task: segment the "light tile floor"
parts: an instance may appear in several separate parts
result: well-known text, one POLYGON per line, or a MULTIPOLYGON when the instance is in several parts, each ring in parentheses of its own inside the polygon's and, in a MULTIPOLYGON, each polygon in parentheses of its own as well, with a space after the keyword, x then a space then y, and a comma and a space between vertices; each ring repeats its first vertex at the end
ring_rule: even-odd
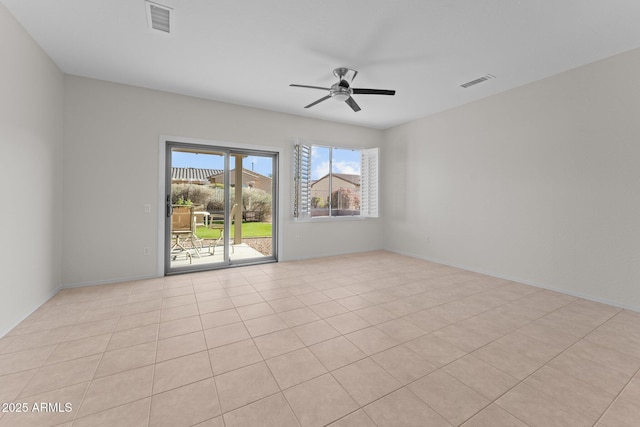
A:
POLYGON ((279 263, 61 291, 0 341, 0 426, 276 426, 474 426, 639 426, 640 415, 640 313, 387 252, 381 251, 295 262, 279 263))

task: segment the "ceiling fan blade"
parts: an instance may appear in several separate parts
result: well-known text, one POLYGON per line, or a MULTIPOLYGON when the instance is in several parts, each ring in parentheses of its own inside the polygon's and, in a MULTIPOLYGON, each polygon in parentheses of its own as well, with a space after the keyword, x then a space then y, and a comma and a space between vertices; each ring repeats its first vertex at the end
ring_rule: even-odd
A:
POLYGON ((379 95, 395 95, 395 90, 372 89, 355 88, 352 88, 352 93, 355 94, 360 94, 379 95))
POLYGON ((305 108, 309 108, 321 102, 330 98, 331 98, 331 95, 328 95, 324 97, 319 99, 312 103, 304 107, 305 108))
POLYGON ((331 90, 328 88, 320 87, 316 86, 302 85, 295 84, 291 84, 288 86, 295 87, 308 88, 326 90, 331 90))
POLYGON ((357 112, 361 110, 361 109, 359 106, 351 96, 344 101, 355 111, 353 112, 357 112))

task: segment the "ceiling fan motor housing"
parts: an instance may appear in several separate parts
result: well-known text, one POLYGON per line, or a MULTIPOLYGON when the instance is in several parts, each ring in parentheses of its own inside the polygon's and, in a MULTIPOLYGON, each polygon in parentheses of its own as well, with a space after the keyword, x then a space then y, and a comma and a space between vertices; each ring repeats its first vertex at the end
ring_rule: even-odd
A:
POLYGON ((334 99, 338 101, 344 101, 350 97, 352 93, 352 91, 348 84, 345 80, 341 80, 341 82, 332 85, 330 91, 330 96, 334 99))

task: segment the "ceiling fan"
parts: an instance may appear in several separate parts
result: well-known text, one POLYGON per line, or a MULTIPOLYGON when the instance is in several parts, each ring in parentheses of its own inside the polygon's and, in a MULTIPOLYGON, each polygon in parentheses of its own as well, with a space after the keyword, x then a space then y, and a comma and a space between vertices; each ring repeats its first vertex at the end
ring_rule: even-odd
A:
POLYGON ((349 85, 355 78, 358 72, 348 68, 341 67, 333 70, 333 74, 339 79, 339 82, 334 84, 329 88, 305 85, 290 84, 291 87, 297 87, 319 89, 329 91, 329 94, 324 97, 319 99, 304 107, 309 108, 327 99, 332 98, 338 101, 343 101, 348 105, 356 112, 362 110, 352 97, 352 95, 395 95, 395 90, 353 88, 349 85))

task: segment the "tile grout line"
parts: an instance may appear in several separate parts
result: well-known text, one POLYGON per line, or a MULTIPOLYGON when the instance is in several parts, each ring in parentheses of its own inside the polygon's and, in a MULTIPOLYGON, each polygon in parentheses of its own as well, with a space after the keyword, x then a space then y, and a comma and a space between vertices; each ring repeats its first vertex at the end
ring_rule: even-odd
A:
MULTIPOLYGON (((200 311, 200 308, 197 302, 197 296, 195 296, 196 293, 194 288, 194 294, 196 301, 196 306, 198 310, 198 315, 201 327, 202 334, 205 345, 205 351, 207 355, 209 361, 209 365, 212 374, 211 379, 216 394, 216 398, 218 406, 220 410, 220 417, 224 427, 226 424, 223 416, 224 414, 220 400, 220 396, 215 378, 215 374, 212 363, 211 358, 210 350, 208 346, 204 332, 204 326, 202 323, 202 315, 200 311)), ((214 416, 214 420, 215 418, 218 416, 214 416)))
MULTIPOLYGON (((82 407, 93 382, 96 379, 95 376, 98 370, 113 336, 113 330, 110 335, 109 339, 103 351, 100 355, 100 358, 97 363, 91 379, 89 381, 87 386, 80 401, 78 409, 74 414, 72 420, 73 424, 78 418, 79 412, 82 407)), ((118 319, 115 324, 114 329, 117 325, 122 314, 121 311, 117 318, 118 319)), ((130 296, 131 292, 127 295, 130 296)), ((91 413, 86 416, 92 415, 91 413)), ((88 312, 89 307, 87 307, 88 312)), ((110 407, 106 409, 111 409, 110 407)))
POLYGON ((634 374, 632 374, 628 381, 627 381, 618 394, 615 395, 613 399, 601 414, 598 418, 594 424, 594 426, 597 425, 606 414, 614 403, 616 402, 627 388, 632 381, 640 374, 640 368, 638 368, 634 374))
POLYGON ((161 295, 161 301, 159 310, 157 326, 155 344, 155 350, 153 367, 151 379, 151 387, 149 399, 149 404, 147 412, 147 426, 151 427, 151 417, 153 406, 153 400, 154 395, 153 388, 155 383, 156 367, 157 363, 158 347, 160 330, 160 326, 162 314, 162 309, 164 301, 164 292, 166 284, 166 279, 165 281, 163 277, 163 287, 161 295))
MULTIPOLYGON (((579 337, 559 353, 547 361, 541 366, 521 380, 515 385, 494 400, 494 402, 504 410, 513 416, 519 419, 517 415, 512 413, 507 409, 499 405, 496 401, 518 385, 523 384, 529 378, 545 367, 551 362, 564 354, 576 344, 584 339, 592 332, 607 322, 618 314, 617 313, 604 321, 599 325, 591 330, 581 337, 579 337)), ((572 303, 573 301, 552 311, 537 319, 536 320, 540 319, 554 312, 558 311, 572 303)), ((532 387, 537 391, 553 399, 554 397, 543 391, 538 389, 539 388, 532 387)), ((564 373, 570 376, 580 382, 590 385, 591 384, 586 383, 580 379, 569 373, 564 373)), ((606 411, 606 409, 596 421, 593 425, 597 424, 598 420, 603 416, 606 411)), ((563 412, 568 413, 563 407, 567 405, 562 404, 563 408, 562 407, 563 412)), ((572 407, 569 408, 579 412, 579 410, 572 407)), ((614 400, 609 404, 607 408, 615 401, 615 397, 614 400)), ((541 341, 534 337, 529 337, 536 340, 541 341)), ((595 363, 600 364, 599 362, 592 361, 595 363)), ((602 390, 602 391, 606 392, 606 390, 602 390)), ((516 331, 520 329, 519 327, 516 331)), ((524 422, 523 420, 520 421, 524 422)))
MULTIPOLYGON (((244 407, 261 400, 272 396, 276 394, 281 394, 289 409, 293 415, 297 422, 300 427, 302 424, 292 407, 290 403, 284 394, 282 388, 275 377, 270 367, 259 348, 255 342, 255 337, 251 335, 248 328, 246 326, 245 320, 238 314, 239 318, 240 317, 244 327, 247 331, 249 335, 251 341, 255 348, 256 348, 262 359, 262 362, 257 362, 254 364, 260 363, 264 363, 264 364, 269 372, 279 390, 278 392, 268 396, 262 398, 243 406, 244 407)), ((271 307, 265 299, 260 295, 267 304, 271 307)), ((235 408, 234 411, 241 408, 235 408)), ((236 313, 237 311, 237 307, 235 307, 236 313)), ((280 318, 279 314, 277 318, 280 318)), ((283 323, 285 322, 281 319, 283 323)), ((237 369, 242 369, 241 367, 237 369)), ((260 294, 257 290, 258 294, 260 294)), ((276 332, 278 331, 273 331, 276 332)), ((268 334, 263 334, 266 335, 268 334)), ((287 354, 289 353, 284 353, 287 354)), ((253 285, 252 286, 253 289, 253 285)))
MULTIPOLYGON (((544 362, 542 366, 541 366, 521 380, 515 385, 493 400, 489 399, 491 403, 490 404, 495 402, 499 399, 510 390, 525 381, 544 367, 557 358, 564 354, 572 348, 577 343, 583 340, 591 333, 622 312, 618 312, 603 321, 597 326, 591 329, 582 336, 577 337, 578 338, 566 347, 563 345, 564 349, 559 353, 550 359, 544 362)), ((524 325, 518 327, 510 330, 505 333, 502 333, 499 337, 494 339, 486 344, 482 346, 477 348, 471 352, 465 352, 465 356, 460 356, 460 358, 464 357, 471 354, 476 351, 488 345, 497 341, 503 337, 513 332, 518 331, 525 326, 532 323, 553 313, 559 311, 568 306, 574 302, 580 300, 579 298, 573 300, 568 303, 561 306, 551 311, 545 313, 536 319, 530 320, 524 325)), ((504 303, 494 307, 489 308, 483 311, 476 313, 472 316, 449 324, 440 328, 430 331, 426 331, 417 325, 413 324, 417 327, 425 332, 422 336, 433 334, 435 332, 450 326, 452 326, 481 315, 494 309, 500 307, 508 305, 520 299, 527 297, 532 294, 527 294, 529 295, 524 295, 520 297, 513 300, 504 300, 504 303)), ((435 307, 447 304, 448 303, 461 300, 465 298, 484 293, 492 289, 496 289, 502 285, 497 285, 497 286, 479 291, 473 294, 465 295, 463 297, 457 298, 453 300, 442 303, 436 306, 425 308, 421 308, 415 312, 427 311, 435 307)), ((41 369, 46 362, 60 345, 61 343, 65 342, 64 339, 70 334, 73 327, 79 324, 79 319, 82 317, 79 317, 74 324, 65 334, 61 341, 59 341, 45 360, 37 369, 41 369)), ((377 287, 372 290, 363 293, 374 292, 382 292, 389 293, 388 290, 411 284, 409 283, 401 283, 390 286, 384 287, 377 287)), ((622 393, 633 379, 635 375, 637 375, 639 371, 637 370, 635 374, 633 374, 622 389, 616 396, 613 400, 605 410, 600 416, 599 420, 601 419, 611 406, 622 393)), ((159 339, 158 332, 161 323, 160 319, 157 324, 158 331, 157 329, 155 344, 156 342, 156 352, 154 362, 154 375, 152 378, 152 388, 155 374, 155 365, 157 364, 158 348, 159 339)), ((392 321, 398 319, 402 319, 409 322, 412 324, 414 323, 406 318, 411 314, 416 313, 414 312, 403 315, 399 315, 395 312, 391 312, 397 317, 389 321, 392 321)), ((262 299, 268 305, 273 309, 269 303, 270 300, 266 300, 261 294, 261 292, 256 289, 249 280, 249 284, 254 290, 262 299)), ((366 358, 372 359, 376 366, 380 366, 383 370, 393 377, 393 375, 385 369, 379 365, 377 363, 373 358, 374 355, 380 353, 380 352, 369 355, 366 355, 366 358)), ((200 321, 201 331, 204 332, 205 330, 202 321, 200 309, 197 299, 196 300, 196 305, 200 317, 200 321)), ((389 301, 389 302, 406 300, 407 297, 398 297, 397 294, 389 294, 395 298, 389 301)), ((325 291, 342 287, 337 285, 335 288, 331 288, 321 289, 316 288, 316 291, 311 292, 320 292, 326 296, 325 291)), ((386 334, 386 332, 382 331, 379 327, 380 323, 376 323, 378 324, 368 326, 364 328, 354 330, 348 333, 357 331, 363 329, 371 327, 375 327, 376 329, 381 331, 386 334)), ((107 352, 106 347, 104 351, 103 351, 96 367, 96 371, 99 367, 102 361, 102 359, 107 352)), ((268 364, 264 358, 261 353, 262 362, 264 362, 267 367, 269 371, 271 376, 275 378, 272 371, 268 364)), ((212 373, 212 378, 217 388, 215 380, 215 373, 213 372, 213 368, 211 358, 209 358, 210 366, 212 373)), ((388 349, 383 350, 381 351, 386 351, 392 348, 398 347, 406 344, 406 341, 402 341, 388 349)), ((437 368, 436 371, 440 370, 459 359, 458 358, 445 364, 437 368)), ((380 307, 385 309, 382 305, 387 303, 385 302, 373 303, 372 307, 380 307)), ((107 348, 111 341, 115 332, 116 331, 111 331, 109 339, 107 343, 107 348)), ((291 288, 297 285, 290 285, 288 286, 279 286, 278 289, 284 289, 291 288)), ((119 319, 123 317, 124 313, 121 311, 117 317, 116 326, 118 322, 119 324, 119 319)), ((344 415, 341 419, 353 413, 360 409, 364 409, 364 406, 357 405, 360 407, 358 409, 350 413, 350 414, 344 415)), ((337 316, 330 316, 328 317, 322 317, 319 319, 325 322, 330 318, 337 316)), ((254 337, 249 334, 249 338, 250 338, 253 345, 257 347, 255 343, 254 337)), ((348 338, 346 338, 346 334, 341 333, 338 331, 339 334, 338 337, 344 337, 346 339, 351 342, 348 338)), ((240 320, 243 324, 244 328, 246 329, 245 319, 240 316, 240 320)), ((356 315, 354 311, 345 307, 347 310, 347 312, 342 314, 351 313, 356 315)), ((26 385, 21 389, 21 393, 26 388, 32 379, 27 381, 26 385)), ((236 314, 239 314, 238 310, 238 306, 233 305, 234 310, 236 314)), ((314 345, 337 337, 332 337, 313 344, 314 345)), ((456 274, 455 271, 442 276, 452 276, 456 274)), ((287 324, 287 328, 282 330, 291 330, 295 327, 292 327, 287 324)), ((310 351, 310 347, 303 342, 304 348, 310 351)), ((330 373, 335 381, 338 381, 333 375, 333 371, 326 370, 330 373)), ((566 375, 570 375, 578 381, 582 382, 581 378, 577 378, 571 374, 566 375)), ((276 381, 279 389, 279 393, 283 393, 283 390, 280 386, 276 381)), ((88 385, 82 400, 83 400, 91 384, 88 385)), ((55 306, 53 307, 49 307, 43 314, 47 312, 52 310, 55 306)), ((530 335, 524 334, 528 337, 534 340, 537 340, 537 338, 529 336, 530 335)), ((83 313, 89 310, 90 305, 88 305, 83 312, 83 313)), ((329 297, 331 301, 340 303, 335 299, 329 297)), ((204 344, 206 345, 206 350, 210 357, 208 345, 204 344)), ((216 387, 216 392, 218 395, 218 404, 220 404, 219 395, 216 387)), ((310 321, 296 326, 300 326, 310 323, 312 322, 310 321)), ((272 396, 277 393, 258 399, 259 400, 272 396)), ((282 312, 275 312, 279 318, 282 312)), ((282 354, 288 354, 294 351, 299 351, 297 350, 293 350, 282 354)), ((413 381, 413 382, 417 381, 421 378, 430 374, 427 374, 413 381)), ((454 378, 458 381, 464 384, 463 380, 458 380, 455 376, 454 378)), ((132 287, 129 291, 129 296, 132 295, 132 287)), ((357 293, 353 296, 360 296, 362 293, 357 293)), ((21 334, 23 337, 25 334, 26 328, 21 334)), ((422 294, 427 293, 432 291, 427 291, 417 294, 422 294)), ((297 295, 291 294, 290 295, 297 299, 297 295)), ((368 281, 360 282, 358 283, 372 282, 373 280, 368 281)), ((538 290, 537 292, 531 293, 534 294, 545 290, 538 290)), ((286 402, 291 410, 292 409, 288 401, 286 402)), ((70 305, 74 303, 70 303, 68 304, 58 304, 61 305, 70 305)), ((399 388, 407 387, 410 383, 399 388)), ((305 304, 304 307, 309 308, 309 305, 305 304)), ((192 289, 194 294, 196 294, 195 289, 192 289)), ((187 333, 176 335, 179 336, 187 334, 187 333)), ((162 300, 163 302, 165 298, 163 294, 162 300)), ((594 361, 592 362, 600 364, 600 362, 594 361)), ((396 391, 397 389, 387 394, 387 395, 396 391)), ((254 401, 244 406, 246 406, 252 403, 256 403, 254 401)), ((74 416, 74 420, 77 416, 77 412, 74 416)), ((191 281, 191 285, 193 288, 193 281, 191 281)), ((159 315, 161 315, 162 310, 161 308, 159 315)), ((617 352, 617 348, 612 350, 617 352)), ((95 381, 95 371, 93 375, 95 381)), ((305 381, 309 381, 317 377, 313 378, 305 381)), ((151 397, 153 397, 153 390, 151 394, 151 397)), ((444 285, 443 287, 437 289, 444 289, 444 285)), ((182 295, 177 295, 174 297, 178 297, 182 295)), ((272 334, 279 331, 273 331, 272 334)), ((357 287, 357 284, 352 285, 357 287)), ((597 342, 593 344, 598 345, 597 342)), ((610 347, 604 346, 608 349, 610 347)), ((327 375, 324 373, 320 375, 327 375)), ((412 349, 411 352, 415 353, 412 349)), ((366 405, 372 404, 371 402, 366 405)), ((484 408, 483 409, 477 412, 481 412, 484 408)), ((470 417, 471 419, 475 414, 470 417)), ((104 298, 110 298, 109 296, 104 298)), ((264 317, 260 316, 256 318, 264 317)), ((262 335, 268 335, 268 333, 262 335)), ((52 366, 51 364, 46 366, 52 366)), ((572 408, 567 406, 566 408, 572 408)), ((290 277, 295 277, 293 276, 287 276, 290 277)), ((181 305, 175 306, 180 307, 181 305)), ((294 311, 292 310, 286 310, 289 311, 294 311)), ((359 361, 362 360, 364 359, 359 359, 359 361)), ((230 287, 235 287, 234 285, 230 287)), ((311 293, 310 291, 306 293, 311 293)), ((303 293, 299 295, 304 295, 303 293)), ((574 334, 574 339, 576 336, 574 334)), ((280 357, 280 355, 275 357, 280 357)), ((75 360, 74 358, 70 360, 75 360)), ((260 363, 259 361, 255 363, 260 363)), ((542 392, 548 396, 546 393, 542 392)), ((352 364, 358 361, 351 363, 352 364)), ((378 399, 377 400, 381 399, 382 397, 378 399)), ((416 339, 420 337, 416 337, 416 339)), ((131 346, 127 346, 126 348, 131 346)), ((507 373, 507 375, 511 375, 507 373)), ((335 420, 331 422, 335 422, 335 420)))
MULTIPOLYGON (((245 320, 239 314, 237 310, 238 306, 232 301, 233 306, 234 305, 233 309, 236 313, 240 319, 240 322, 234 322, 237 323, 242 323, 249 336, 247 340, 251 340, 253 345, 259 353, 262 360, 242 367, 235 368, 229 371, 227 371, 218 375, 223 375, 232 372, 245 368, 248 366, 253 366, 258 364, 263 363, 266 367, 278 388, 278 392, 267 395, 260 398, 254 401, 249 402, 239 407, 226 412, 222 411, 222 407, 220 404, 221 412, 222 412, 221 417, 225 426, 226 426, 226 422, 224 419, 224 415, 227 413, 233 412, 257 402, 266 398, 268 398, 277 394, 283 394, 283 399, 284 399, 299 425, 301 425, 298 419, 290 405, 288 401, 284 396, 283 392, 273 373, 268 365, 264 356, 255 342, 253 337, 246 326, 245 320)), ((254 291, 260 295, 264 302, 266 302, 260 293, 250 284, 254 291)), ((215 347, 216 348, 223 347, 226 345, 215 347)), ((209 352, 210 362, 211 364, 211 357, 209 352)), ((215 381, 215 374, 214 372, 214 383, 215 381)), ((236 342, 245 341, 243 340, 239 341, 236 342)), ((227 293, 227 297, 229 297, 227 293)), ((213 366, 212 371, 213 373, 213 366)))

